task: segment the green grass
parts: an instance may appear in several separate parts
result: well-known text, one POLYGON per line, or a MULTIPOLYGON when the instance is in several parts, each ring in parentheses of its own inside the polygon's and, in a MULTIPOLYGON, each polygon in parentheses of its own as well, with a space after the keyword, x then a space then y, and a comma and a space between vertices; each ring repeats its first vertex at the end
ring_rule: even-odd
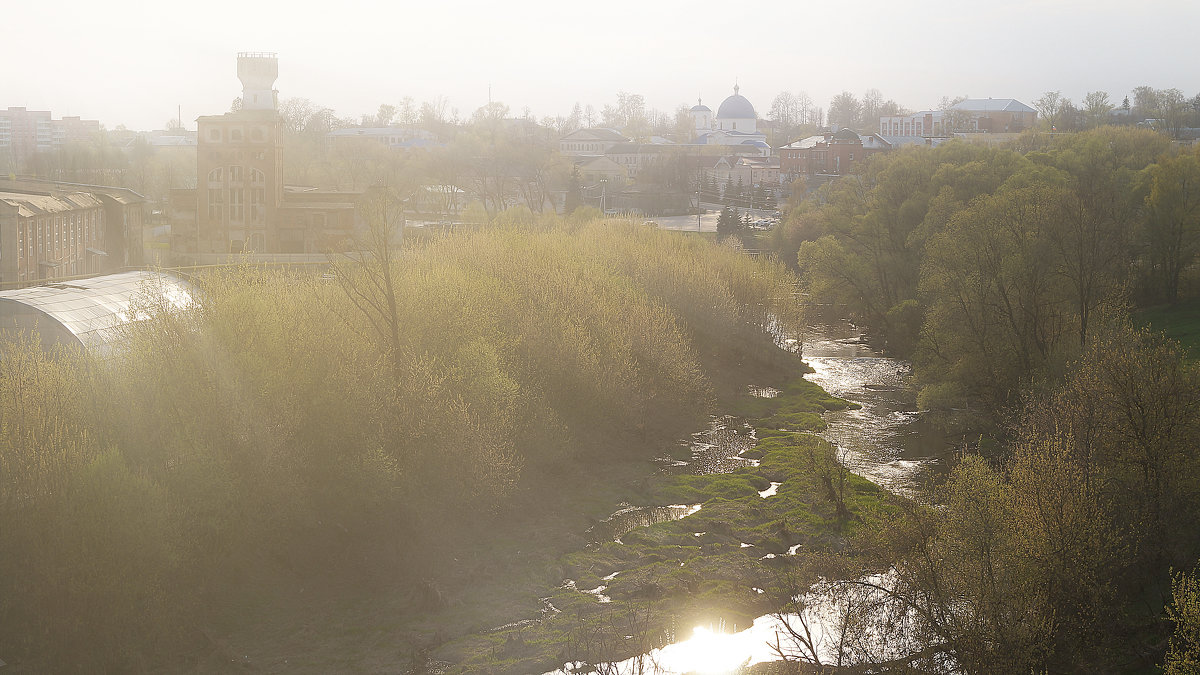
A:
POLYGON ((1178 341, 1183 346, 1189 359, 1200 359, 1200 300, 1174 305, 1161 305, 1140 310, 1134 313, 1133 319, 1136 325, 1149 327, 1153 330, 1163 332, 1168 338, 1178 341))

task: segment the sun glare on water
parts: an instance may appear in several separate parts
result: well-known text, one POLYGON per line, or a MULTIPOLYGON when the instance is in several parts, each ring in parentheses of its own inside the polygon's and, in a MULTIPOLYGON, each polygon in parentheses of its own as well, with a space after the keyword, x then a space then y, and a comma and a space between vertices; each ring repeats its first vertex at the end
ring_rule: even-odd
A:
POLYGON ((665 648, 662 656, 673 672, 701 673, 707 675, 721 675, 732 672, 747 662, 748 654, 741 635, 716 632, 702 626, 696 626, 693 631, 693 635, 690 639, 665 648))

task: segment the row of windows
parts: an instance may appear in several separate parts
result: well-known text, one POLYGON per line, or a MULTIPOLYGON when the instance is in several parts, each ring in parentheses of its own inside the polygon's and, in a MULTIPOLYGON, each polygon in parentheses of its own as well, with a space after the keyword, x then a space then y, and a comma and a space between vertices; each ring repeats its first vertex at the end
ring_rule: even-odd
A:
POLYGON ((90 211, 62 216, 46 217, 28 221, 18 229, 18 259, 26 262, 27 266, 34 261, 47 260, 57 260, 72 252, 78 254, 80 248, 97 245, 100 221, 100 213, 90 211))
MULTIPOLYGON (((225 153, 213 150, 208 152, 207 157, 209 161, 215 163, 224 160, 231 160, 240 162, 245 159, 246 154, 239 150, 225 153)), ((248 153, 253 160, 262 161, 266 159, 267 153, 262 151, 248 153)))
MULTIPOLYGON (((217 126, 209 127, 205 135, 205 140, 210 143, 220 143, 224 141, 226 137, 223 131, 222 127, 217 126)), ((261 143, 267 141, 267 133, 265 128, 261 127, 252 127, 249 131, 249 137, 252 142, 261 143)), ((245 133, 243 129, 235 127, 228 129, 228 141, 232 143, 244 142, 245 138, 245 133)))
POLYGON ((563 143, 562 146, 565 151, 603 151, 606 147, 600 143, 563 143))
MULTIPOLYGON (((214 187, 214 184, 223 184, 226 173, 226 167, 217 167, 210 171, 207 178, 210 187, 214 187)), ((239 183, 244 182, 245 173, 243 167, 238 165, 228 166, 228 178, 230 183, 239 183)), ((251 168, 249 172, 250 181, 252 185, 265 185, 265 174, 261 171, 257 169, 251 168)))
POLYGON ((249 210, 248 215, 245 206, 246 189, 235 187, 227 189, 220 187, 209 187, 207 201, 208 218, 210 222, 218 223, 227 221, 236 223, 247 222, 260 224, 265 222, 265 188, 253 188, 249 190, 249 210))

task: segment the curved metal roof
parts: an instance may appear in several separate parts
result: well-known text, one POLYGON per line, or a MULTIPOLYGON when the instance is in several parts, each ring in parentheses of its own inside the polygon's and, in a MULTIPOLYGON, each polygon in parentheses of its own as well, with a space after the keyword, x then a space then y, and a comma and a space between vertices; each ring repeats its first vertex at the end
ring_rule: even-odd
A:
POLYGON ((107 355, 118 339, 120 326, 149 318, 142 306, 149 304, 180 309, 190 306, 193 301, 193 289, 185 280, 167 273, 147 271, 132 271, 0 292, 0 330, 37 331, 46 346, 55 342, 78 345, 107 355))
POLYGON ((718 108, 717 117, 721 119, 756 119, 757 117, 754 109, 751 103, 744 97, 738 93, 739 87, 735 85, 733 95, 725 99, 718 108))

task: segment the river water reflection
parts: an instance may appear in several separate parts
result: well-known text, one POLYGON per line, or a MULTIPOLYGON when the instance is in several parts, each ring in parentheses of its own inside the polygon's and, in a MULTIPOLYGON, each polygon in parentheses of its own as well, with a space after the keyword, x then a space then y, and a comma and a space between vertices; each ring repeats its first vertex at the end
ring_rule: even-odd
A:
POLYGON ((945 433, 921 417, 917 411, 915 392, 911 384, 911 366, 907 361, 881 356, 866 344, 861 334, 848 322, 814 326, 803 345, 804 359, 815 371, 805 377, 832 394, 859 404, 859 409, 825 413, 827 428, 821 435, 837 447, 841 461, 852 471, 896 493, 913 495, 925 482, 948 470, 954 443, 945 433))
MULTIPOLYGON (((819 434, 838 448, 839 458, 850 470, 898 494, 912 495, 921 491, 924 484, 948 470, 956 441, 923 419, 917 410, 915 393, 911 381, 911 366, 907 361, 885 357, 870 348, 861 332, 847 321, 833 321, 813 325, 800 346, 805 361, 815 370, 805 377, 833 395, 858 403, 859 409, 826 412, 827 429, 819 434)), ((612 664, 607 673, 729 673, 741 666, 780 658, 768 645, 776 642, 783 630, 777 618, 769 615, 757 618, 752 627, 733 634, 701 627, 688 639, 619 664, 612 664)), ((809 597, 812 624, 818 641, 822 617, 826 624, 836 620, 836 600, 817 595, 809 597)), ((769 388, 763 388, 757 395, 770 395, 769 388)))

